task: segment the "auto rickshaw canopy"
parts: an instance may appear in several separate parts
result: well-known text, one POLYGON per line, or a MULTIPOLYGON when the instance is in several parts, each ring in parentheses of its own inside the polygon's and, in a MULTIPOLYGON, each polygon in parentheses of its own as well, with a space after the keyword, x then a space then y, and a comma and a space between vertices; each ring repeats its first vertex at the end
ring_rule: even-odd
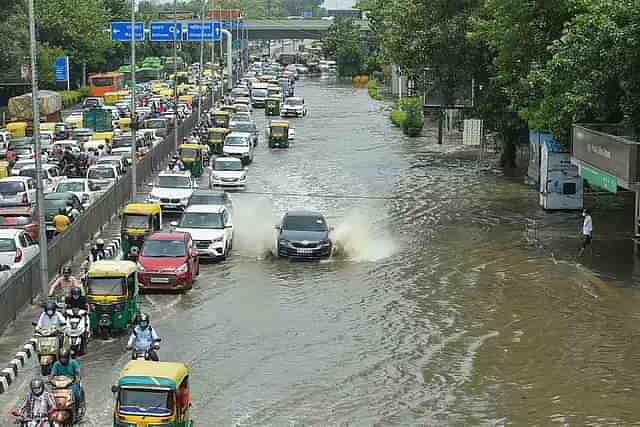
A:
POLYGON ((171 390, 176 390, 177 388, 189 374, 190 370, 185 364, 176 362, 162 362, 133 360, 128 362, 121 372, 117 385, 120 386, 128 386, 158 388, 167 388, 171 390))
POLYGON ((160 204, 154 203, 131 203, 126 205, 123 211, 123 214, 127 215, 158 215, 161 213, 161 209, 160 204))
POLYGON ((230 114, 234 114, 237 112, 237 108, 231 105, 226 105, 221 107, 221 110, 226 112, 230 114))
MULTIPOLYGON (((181 157, 184 156, 183 151, 184 150, 195 150, 198 157, 201 157, 201 153, 203 149, 203 146, 199 144, 195 144, 189 143, 187 144, 181 144, 179 147, 181 157)), ((185 156, 191 158, 192 158, 192 156, 188 155, 190 156, 185 156)))
POLYGON ((88 277, 127 277, 136 272, 137 268, 135 263, 130 261, 106 260, 100 260, 92 263, 87 274, 88 277))

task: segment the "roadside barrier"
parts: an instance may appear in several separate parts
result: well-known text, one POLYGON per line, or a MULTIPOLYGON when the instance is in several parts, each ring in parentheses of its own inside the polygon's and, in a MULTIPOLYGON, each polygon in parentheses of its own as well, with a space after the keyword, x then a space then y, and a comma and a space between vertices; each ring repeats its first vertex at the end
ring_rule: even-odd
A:
MULTIPOLYGON (((61 267, 73 259, 76 254, 113 218, 131 197, 132 178, 130 171, 120 179, 83 213, 66 232, 49 241, 48 249, 48 269, 49 281, 57 275, 61 267)), ((39 255, 31 260, 0 286, 0 333, 14 320, 21 309, 28 303, 32 303, 41 290, 42 286, 39 271, 39 255)), ((138 187, 162 169, 175 149, 173 138, 173 130, 171 129, 166 139, 148 152, 136 165, 138 187)), ((178 126, 178 143, 191 132, 198 119, 193 114, 178 126)), ((207 111, 210 103, 205 99, 203 103, 203 111, 207 111)), ((114 254, 119 250, 119 246, 114 246, 112 250, 114 254)), ((3 376, 0 370, 0 383, 3 376)))

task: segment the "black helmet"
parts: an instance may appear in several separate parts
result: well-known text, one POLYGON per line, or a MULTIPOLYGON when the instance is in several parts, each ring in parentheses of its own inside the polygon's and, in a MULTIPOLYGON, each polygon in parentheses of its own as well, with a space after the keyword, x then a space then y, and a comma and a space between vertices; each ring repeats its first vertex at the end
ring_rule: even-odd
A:
POLYGON ((60 363, 64 365, 67 365, 69 362, 70 358, 70 354, 69 350, 65 349, 60 353, 59 359, 60 363))
POLYGON ((139 253, 139 248, 137 246, 133 246, 130 250, 130 254, 133 255, 138 255, 139 253))
POLYGON ((31 380, 30 385, 31 393, 35 395, 35 396, 39 396, 43 394, 44 392, 44 383, 41 379, 37 378, 35 378, 31 380))
POLYGON ((46 303, 45 310, 48 313, 53 313, 49 315, 51 316, 56 312, 57 308, 57 307, 54 301, 49 301, 46 303))
POLYGON ((69 266, 65 266, 62 272, 64 276, 70 276, 72 272, 71 267, 69 266))
POLYGON ((73 287, 70 292, 71 297, 74 299, 78 299, 80 298, 82 294, 82 290, 81 289, 77 287, 73 287))

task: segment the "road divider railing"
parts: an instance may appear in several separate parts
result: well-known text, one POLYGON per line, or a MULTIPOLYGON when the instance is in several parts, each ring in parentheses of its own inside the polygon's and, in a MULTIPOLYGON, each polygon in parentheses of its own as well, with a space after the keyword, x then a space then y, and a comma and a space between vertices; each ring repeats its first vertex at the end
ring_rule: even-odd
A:
MULTIPOLYGON (((122 177, 95 202, 72 224, 70 228, 50 241, 47 249, 48 259, 48 278, 49 282, 57 275, 63 265, 67 264, 83 249, 84 245, 92 241, 95 235, 102 230, 128 201, 132 199, 132 176, 130 171, 122 177)), ((40 256, 32 259, 0 286, 0 333, 14 320, 21 309, 27 304, 33 302, 42 289, 40 274, 40 256)), ((143 184, 163 168, 176 147, 173 138, 174 132, 171 128, 166 139, 151 149, 136 165, 138 192, 143 184)), ((189 134, 197 122, 197 117, 192 115, 184 120, 178 126, 178 144, 189 134)), ((203 99, 204 112, 209 108, 209 103, 203 99)))

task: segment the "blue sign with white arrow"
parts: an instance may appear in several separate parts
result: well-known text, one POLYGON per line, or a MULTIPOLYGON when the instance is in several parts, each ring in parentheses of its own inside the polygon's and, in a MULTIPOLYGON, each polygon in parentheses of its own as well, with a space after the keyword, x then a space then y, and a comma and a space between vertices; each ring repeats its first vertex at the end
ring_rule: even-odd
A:
MULTIPOLYGON (((111 23, 111 37, 112 41, 118 41, 125 42, 131 40, 131 23, 127 21, 115 21, 111 23)), ((144 41, 144 22, 135 22, 135 41, 144 41)))
POLYGON ((194 21, 187 24, 186 36, 185 40, 193 42, 196 41, 213 41, 220 40, 221 30, 220 22, 208 21, 210 22, 202 22, 194 21))
POLYGON ((59 57, 55 59, 54 68, 55 66, 55 77, 56 81, 60 81, 60 82, 68 80, 68 68, 69 66, 68 57, 64 56, 65 57, 59 57))
POLYGON ((234 30, 239 29, 241 25, 241 21, 235 20, 231 20, 233 21, 222 21, 223 28, 229 30, 234 30))
MULTIPOLYGON (((172 42, 174 39, 174 22, 168 21, 156 21, 149 23, 149 27, 150 41, 163 42, 161 41, 172 42)), ((175 39, 178 41, 182 41, 182 23, 178 22, 176 25, 176 35, 175 39)))

